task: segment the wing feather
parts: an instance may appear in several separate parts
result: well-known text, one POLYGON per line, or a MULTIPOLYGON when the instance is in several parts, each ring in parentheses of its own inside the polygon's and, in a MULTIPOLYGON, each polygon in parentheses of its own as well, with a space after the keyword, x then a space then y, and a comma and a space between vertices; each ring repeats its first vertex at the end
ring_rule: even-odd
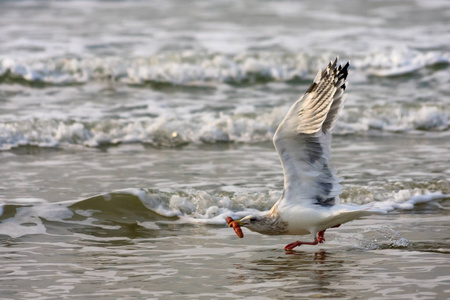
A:
POLYGON ((282 203, 287 204, 301 202, 311 204, 317 204, 326 206, 338 203, 338 197, 342 190, 339 180, 328 164, 330 157, 331 130, 337 119, 345 101, 345 89, 349 63, 344 66, 337 66, 337 57, 334 62, 330 62, 324 70, 319 72, 305 94, 294 103, 274 134, 274 144, 281 161, 284 173, 284 190, 282 198, 274 207, 282 203))

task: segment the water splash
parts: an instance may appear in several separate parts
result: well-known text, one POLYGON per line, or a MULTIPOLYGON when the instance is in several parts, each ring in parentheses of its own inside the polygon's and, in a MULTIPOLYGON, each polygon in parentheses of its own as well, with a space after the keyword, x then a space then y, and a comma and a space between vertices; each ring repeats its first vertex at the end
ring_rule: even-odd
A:
POLYGON ((377 249, 396 248, 403 248, 408 247, 411 243, 407 238, 402 237, 400 233, 389 226, 384 225, 377 227, 372 227, 364 228, 361 232, 364 236, 370 233, 371 237, 369 238, 364 237, 358 240, 359 245, 363 248, 373 250, 377 249))

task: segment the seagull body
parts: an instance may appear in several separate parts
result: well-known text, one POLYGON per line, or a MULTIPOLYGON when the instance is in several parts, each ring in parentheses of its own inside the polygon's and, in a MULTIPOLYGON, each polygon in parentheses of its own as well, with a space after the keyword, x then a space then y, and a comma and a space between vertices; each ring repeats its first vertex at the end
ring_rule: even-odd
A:
POLYGON ((374 210, 367 206, 346 205, 339 203, 339 195, 342 191, 340 180, 329 166, 331 135, 331 131, 337 119, 345 101, 346 81, 349 63, 337 66, 337 57, 334 62, 330 62, 324 70, 319 72, 305 94, 294 103, 279 126, 274 136, 273 141, 281 162, 284 174, 284 189, 281 197, 274 205, 268 213, 261 215, 250 215, 234 222, 253 231, 269 235, 303 235, 310 234, 314 237, 312 242, 304 242, 296 241, 286 246, 285 250, 290 250, 302 244, 316 245, 325 241, 324 235, 325 229, 337 227, 344 223, 378 211, 374 210))

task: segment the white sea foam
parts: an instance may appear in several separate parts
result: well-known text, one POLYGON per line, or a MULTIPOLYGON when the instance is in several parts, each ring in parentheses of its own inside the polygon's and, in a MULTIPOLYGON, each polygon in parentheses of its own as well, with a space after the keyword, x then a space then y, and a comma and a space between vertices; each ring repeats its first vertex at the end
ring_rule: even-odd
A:
POLYGON ((0 218, 2 217, 5 206, 14 206, 16 211, 14 216, 0 221, 0 235, 6 235, 15 238, 31 234, 45 234, 47 230, 43 222, 43 220, 56 222, 69 219, 73 216, 73 212, 63 203, 48 203, 46 200, 38 198, 17 198, 13 199, 3 200, 0 206, 0 218))
POLYGON ((227 55, 221 54, 195 53, 188 51, 164 53, 144 58, 122 59, 117 57, 97 58, 58 58, 41 61, 21 60, 6 58, 0 59, 0 76, 8 76, 12 79, 20 79, 32 82, 39 82, 53 84, 78 84, 96 80, 109 80, 120 81, 130 84, 144 84, 148 82, 161 83, 167 83, 179 85, 195 85, 201 83, 236 82, 259 80, 279 81, 290 80, 297 77, 303 77, 310 73, 309 66, 306 62, 305 55, 290 55, 268 52, 252 54, 227 55))
POLYGON ((375 202, 374 207, 382 209, 387 211, 398 210, 411 210, 415 208, 418 204, 422 204, 431 202, 435 200, 439 200, 443 199, 450 198, 450 195, 446 195, 439 192, 435 192, 423 194, 416 193, 413 197, 410 190, 401 190, 394 194, 394 199, 390 199, 380 202, 375 202))
POLYGON ((382 108, 366 109, 363 113, 351 108, 344 110, 341 118, 338 122, 333 134, 350 134, 367 133, 370 131, 378 131, 390 133, 400 132, 405 133, 412 131, 447 131, 450 125, 449 120, 450 112, 448 108, 431 105, 427 105, 416 108, 397 106, 390 106, 382 108))
MULTIPOLYGON (((234 110, 229 109, 219 112, 213 109, 203 109, 201 101, 184 110, 179 107, 167 107, 153 100, 138 104, 147 108, 133 110, 119 103, 110 112, 110 107, 99 106, 94 108, 89 104, 72 107, 65 105, 50 111, 44 107, 30 112, 28 105, 14 107, 16 114, 4 114, 0 119, 0 150, 8 150, 15 147, 26 145, 45 147, 62 147, 73 145, 96 147, 107 144, 130 143, 146 143, 161 147, 174 147, 190 143, 242 142, 247 143, 270 141, 276 128, 290 106, 270 108, 271 102, 265 102, 260 106, 240 103, 234 110)), ((179 85, 217 85, 225 82, 239 83, 294 80, 299 78, 311 80, 318 68, 327 63, 323 56, 314 56, 304 53, 296 53, 261 51, 228 54, 186 51, 163 52, 146 57, 127 58, 109 57, 67 57, 27 59, 0 57, 0 81, 5 79, 19 82, 59 84, 77 84, 95 81, 113 81, 138 85, 150 82, 179 85)), ((363 102, 364 108, 353 106, 346 107, 334 130, 334 134, 370 134, 427 131, 448 132, 450 111, 448 105, 439 99, 430 99, 415 106, 398 101, 392 102, 384 96, 383 103, 375 106, 363 102)), ((438 64, 450 64, 450 54, 433 51, 420 51, 407 48, 382 49, 375 53, 352 58, 352 67, 377 76, 399 75, 415 70, 438 64)))
MULTIPOLYGON (((281 191, 273 191, 254 193, 210 193, 203 191, 191 189, 183 191, 164 191, 130 188, 109 193, 108 197, 114 196, 114 194, 131 195, 139 198, 139 200, 151 210, 163 216, 170 217, 178 216, 183 223, 224 224, 226 216, 241 217, 254 213, 260 213, 269 210, 281 195, 281 191)), ((363 200, 355 195, 359 195, 359 190, 348 191, 342 202, 369 205, 375 209, 382 211, 405 210, 411 210, 415 208, 420 204, 429 204, 440 209, 446 209, 437 203, 442 200, 450 198, 450 194, 445 194, 440 191, 436 191, 432 192, 426 189, 420 188, 414 188, 388 192, 386 191, 363 200)))
POLYGON ((443 53, 435 51, 422 52, 410 49, 411 48, 395 48, 385 51, 378 51, 360 60, 355 60, 355 66, 366 69, 369 74, 381 77, 399 76, 415 72, 416 71, 428 66, 432 66, 438 64, 450 64, 450 53, 443 53))
MULTIPOLYGON (((205 143, 230 142, 253 143, 271 141, 275 130, 287 111, 288 107, 275 108, 270 111, 266 109, 262 111, 252 106, 244 108, 253 113, 242 113, 243 108, 230 113, 204 112, 200 115, 187 113, 183 116, 175 116, 169 113, 164 113, 154 118, 146 117, 111 120, 107 119, 88 121, 41 120, 37 119, 23 120, 11 122, 0 122, 0 150, 8 150, 15 147, 29 145, 44 147, 63 147, 73 145, 81 145, 89 147, 96 147, 107 144, 130 143, 141 143, 152 144, 159 147, 174 147, 190 143, 198 144, 205 143)), ((344 111, 334 130, 334 135, 363 134, 395 133, 400 132, 404 133, 423 131, 446 132, 450 126, 449 120, 450 110, 431 105, 415 108, 390 107, 383 110, 378 109, 368 109, 363 112, 354 111, 350 108, 344 111)))
MULTIPOLYGON (((127 58, 111 57, 98 57, 88 58, 62 57, 37 60, 10 58, 6 57, 0 58, 0 76, 7 76, 13 80, 17 79, 32 82, 54 84, 80 84, 98 80, 108 80, 123 82, 128 84, 165 83, 179 85, 193 85, 212 84, 226 82, 234 83, 260 81, 289 81, 294 79, 311 77, 317 70, 321 66, 328 62, 321 56, 312 56, 305 53, 265 52, 248 52, 231 55, 227 54, 186 51, 161 53, 146 57, 127 58)), ((411 73, 428 66, 450 63, 450 53, 431 51, 419 51, 408 48, 396 48, 392 49, 382 49, 372 54, 352 58, 352 67, 364 69, 370 74, 383 77, 396 76, 411 73)))
MULTIPOLYGON (((182 191, 166 190, 157 190, 130 188, 100 195, 106 201, 119 206, 120 215, 119 219, 125 219, 132 223, 134 217, 134 209, 129 205, 135 202, 126 196, 133 197, 152 211, 167 219, 167 221, 159 220, 155 223, 151 220, 139 222, 143 224, 147 221, 151 223, 142 226, 154 230, 158 229, 158 222, 162 222, 166 224, 175 223, 207 224, 216 225, 225 224, 225 217, 240 218, 250 214, 266 212, 278 200, 281 195, 280 191, 267 192, 229 193, 209 193, 205 191, 190 189, 182 191), (126 201, 123 206, 120 201, 126 201)), ((0 213, 0 234, 16 238, 31 234, 44 234, 48 232, 44 222, 49 221, 56 223, 98 227, 107 230, 118 230, 120 225, 111 225, 109 221, 103 224, 102 217, 103 213, 107 214, 106 220, 111 220, 109 216, 114 211, 107 207, 99 208, 98 195, 84 200, 50 203, 43 200, 35 201, 16 199, 0 205, 0 212, 3 212, 6 205, 18 205, 13 216, 4 219, 0 213), (77 203, 82 203, 83 209, 78 208, 77 203)), ((372 197, 372 201, 364 201, 375 208, 387 211, 416 209, 419 204, 430 204, 433 209, 447 209, 438 203, 444 199, 449 199, 450 195, 438 191, 432 192, 425 189, 416 189, 409 190, 405 189, 393 192, 383 192, 384 198, 380 200, 373 200, 379 197, 372 197)), ((348 198, 344 202, 361 203, 360 198, 355 197, 354 201, 348 198)), ((353 192, 353 196, 360 193, 353 192)))

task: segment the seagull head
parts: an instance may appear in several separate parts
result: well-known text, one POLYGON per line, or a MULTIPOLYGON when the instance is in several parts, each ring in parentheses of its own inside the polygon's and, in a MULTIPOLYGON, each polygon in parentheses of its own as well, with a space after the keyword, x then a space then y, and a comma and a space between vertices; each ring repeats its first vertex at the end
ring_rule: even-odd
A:
POLYGON ((248 228, 249 230, 264 234, 278 234, 274 232, 277 231, 277 220, 270 215, 266 214, 267 215, 249 215, 239 220, 234 221, 236 222, 241 226, 248 228))

